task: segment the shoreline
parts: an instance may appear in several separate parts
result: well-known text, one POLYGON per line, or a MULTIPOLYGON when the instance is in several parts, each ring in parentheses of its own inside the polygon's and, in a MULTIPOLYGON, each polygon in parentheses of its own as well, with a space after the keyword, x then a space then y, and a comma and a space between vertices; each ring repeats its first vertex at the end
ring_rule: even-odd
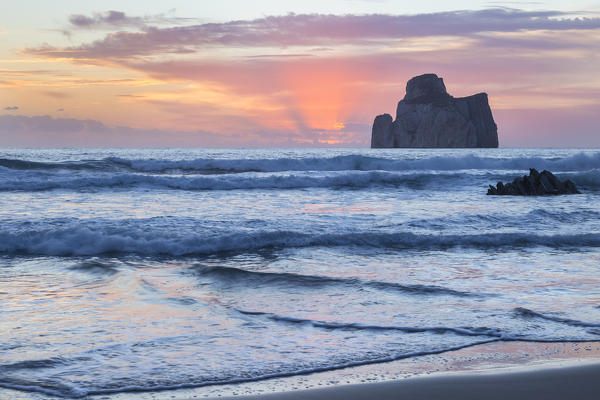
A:
MULTIPOLYGON (((419 356, 387 362, 314 373, 235 384, 216 385, 187 389, 122 393, 88 396, 94 400, 158 400, 175 399, 182 400, 205 399, 253 400, 264 398, 276 400, 301 400, 305 398, 360 399, 365 398, 397 398, 399 391, 406 391, 406 398, 423 398, 415 392, 407 392, 413 390, 427 390, 432 385, 443 389, 439 397, 432 391, 425 398, 449 398, 447 392, 456 380, 470 386, 494 385, 507 384, 513 380, 524 390, 528 390, 525 384, 531 375, 537 380, 537 374, 541 374, 539 379, 561 382, 561 375, 575 380, 591 374, 600 378, 600 341, 588 342, 504 342, 500 341, 477 345, 438 354, 419 356)), ((596 379, 598 389, 591 398, 595 399, 600 391, 600 379, 596 379)), ((474 398, 493 398, 480 391, 474 398)), ((465 393, 456 393, 457 398, 467 398, 465 393)), ((587 398, 573 393, 573 398, 587 398)), ((529 395, 522 398, 536 398, 529 395)), ((516 396, 512 393, 503 396, 516 396)))
MULTIPOLYGON (((491 399, 512 397, 516 399, 559 399, 563 398, 596 399, 600 390, 600 342, 505 342, 501 341, 475 345, 457 350, 335 370, 234 384, 215 385, 186 389, 164 390, 91 395, 84 398, 96 400, 183 400, 204 399, 255 400, 265 398, 275 400, 332 399, 363 399, 380 398, 384 400, 397 398, 454 399, 491 399), (563 386, 568 387, 570 391, 564 392, 563 386)), ((41 399, 59 399, 42 393, 20 391, 0 388, 0 398, 41 399)))
POLYGON ((522 399, 559 400, 573 398, 586 400, 597 399, 600 388, 600 361, 592 364, 560 367, 549 367, 532 370, 473 374, 460 373, 418 377, 395 381, 346 385, 334 387, 237 397, 220 398, 227 400, 237 399, 244 400, 253 400, 266 399, 270 400, 341 399, 355 400, 376 398, 385 400, 402 398, 411 399, 445 399, 478 400, 484 398, 488 400, 522 399))
POLYGON ((597 399, 600 387, 600 342, 520 342, 516 341, 480 344, 461 349, 433 355, 421 356, 389 362, 339 370, 340 378, 345 377, 345 382, 329 380, 327 385, 322 382, 324 375, 335 375, 335 371, 314 374, 310 380, 322 380, 311 388, 289 387, 285 390, 230 396, 218 395, 209 399, 242 400, 258 400, 263 398, 272 400, 341 399, 357 400, 362 399, 476 399, 563 399, 567 398, 597 399), (380 370, 378 376, 373 376, 373 370, 380 370), (371 370, 371 376, 364 374, 371 370), (410 372, 407 368, 417 368, 410 372))

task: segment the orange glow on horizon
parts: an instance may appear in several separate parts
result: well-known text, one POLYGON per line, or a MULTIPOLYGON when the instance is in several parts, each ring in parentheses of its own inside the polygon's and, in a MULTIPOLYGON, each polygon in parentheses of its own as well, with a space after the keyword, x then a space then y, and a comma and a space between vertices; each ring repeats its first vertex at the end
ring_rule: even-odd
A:
POLYGON ((349 68, 342 67, 337 62, 334 67, 323 62, 316 65, 312 65, 307 68, 301 65, 288 65, 282 74, 283 85, 291 92, 292 107, 298 112, 304 126, 314 130, 339 130, 345 128, 344 121, 352 112, 356 105, 356 101, 360 94, 355 87, 349 85, 356 80, 349 68))

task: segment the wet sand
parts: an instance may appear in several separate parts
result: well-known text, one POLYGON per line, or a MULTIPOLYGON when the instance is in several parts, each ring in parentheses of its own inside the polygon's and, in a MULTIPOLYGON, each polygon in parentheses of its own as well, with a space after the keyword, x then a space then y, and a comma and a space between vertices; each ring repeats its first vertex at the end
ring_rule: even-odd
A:
POLYGON ((495 342, 444 353, 410 358, 397 361, 289 378, 285 378, 212 389, 227 389, 228 392, 201 393, 187 398, 208 397, 212 398, 245 400, 264 399, 282 400, 321 399, 517 399, 600 399, 600 342, 573 343, 495 342))
MULTIPOLYGON (((552 343, 518 342, 494 342, 433 355, 413 357, 391 362, 374 364, 325 372, 237 384, 219 385, 176 390, 120 393, 108 395, 88 396, 94 400, 146 400, 231 399, 240 400, 269 399, 276 400, 327 399, 486 399, 600 399, 600 342, 574 342, 552 343)), ((0 398, 16 398, 38 400, 45 397, 38 394, 0 389, 0 398)))
POLYGON ((600 399, 600 363, 590 365, 542 368, 530 371, 506 372, 479 374, 461 374, 410 378, 398 381, 343 386, 320 389, 231 398, 249 400, 261 399, 270 400, 295 400, 312 399, 347 400, 370 399, 475 399, 497 400, 534 399, 556 400, 563 399, 600 399))

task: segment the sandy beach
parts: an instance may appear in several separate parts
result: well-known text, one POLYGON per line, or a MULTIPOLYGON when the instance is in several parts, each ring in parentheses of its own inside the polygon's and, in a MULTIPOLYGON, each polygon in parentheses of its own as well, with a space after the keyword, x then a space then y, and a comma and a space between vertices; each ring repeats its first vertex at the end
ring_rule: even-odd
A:
MULTIPOLYGON (((600 342, 572 343, 498 342, 471 347, 438 355, 425 356, 322 374, 315 374, 307 380, 313 383, 311 389, 298 390, 299 384, 287 379, 288 390, 285 379, 279 382, 278 392, 233 396, 216 395, 212 398, 245 400, 264 399, 278 400, 327 399, 483 399, 597 399, 600 392, 600 342), (336 373, 340 380, 336 386, 335 379, 336 373)), ((244 393, 242 387, 237 393, 244 393)))
POLYGON ((279 400, 326 399, 332 400, 341 399, 355 400, 364 399, 484 399, 492 400, 497 399, 597 399, 600 392, 600 362, 590 365, 563 367, 550 367, 529 371, 491 373, 487 374, 463 374, 409 378, 404 380, 371 384, 349 385, 329 388, 261 395, 228 398, 250 400, 258 399, 279 400))
MULTIPOLYGON (((187 400, 200 399, 241 400, 268 399, 277 400, 330 399, 507 399, 597 399, 600 388, 600 342, 568 342, 556 343, 522 342, 494 342, 434 355, 419 356, 386 363, 380 363, 318 373, 236 384, 208 386, 176 390, 132 392, 87 396, 93 400, 187 400)), ((0 389, 0 398, 40 399, 39 394, 0 389)))

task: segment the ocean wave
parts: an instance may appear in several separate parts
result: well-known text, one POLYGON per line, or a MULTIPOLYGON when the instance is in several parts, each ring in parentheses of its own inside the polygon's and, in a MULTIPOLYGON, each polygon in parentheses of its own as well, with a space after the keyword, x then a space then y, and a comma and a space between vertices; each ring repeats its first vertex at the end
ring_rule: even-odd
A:
POLYGON ((360 155, 349 155, 330 157, 285 158, 261 159, 234 159, 200 158, 189 160, 145 159, 133 159, 118 157, 109 157, 98 160, 86 160, 55 162, 44 162, 16 159, 0 159, 0 167, 17 170, 54 170, 59 169, 74 170, 102 170, 113 171, 117 170, 150 173, 169 173, 174 171, 201 174, 224 174, 250 172, 322 171, 410 171, 419 170, 434 171, 479 170, 519 170, 526 171, 530 168, 548 169, 554 172, 582 171, 600 168, 600 153, 587 154, 582 152, 571 156, 550 158, 534 157, 485 157, 472 154, 461 156, 437 156, 415 159, 397 159, 360 155))
POLYGON ((8 364, 0 365, 0 371, 16 370, 21 369, 31 369, 50 368, 55 367, 59 365, 64 365, 66 361, 63 357, 54 357, 53 358, 32 360, 28 360, 20 361, 8 364))
POLYGON ((105 262, 101 262, 97 260, 88 260, 75 264, 69 267, 70 270, 77 271, 85 272, 93 274, 102 275, 111 275, 115 274, 119 271, 118 267, 114 264, 105 262))
POLYGON ((360 155, 349 155, 325 158, 237 159, 230 160, 222 159, 202 159, 173 161, 165 160, 124 159, 115 157, 106 159, 114 163, 122 165, 137 171, 150 172, 161 172, 173 170, 244 172, 250 171, 269 172, 298 171, 331 171, 354 170, 369 171, 373 170, 392 171, 431 170, 445 171, 477 169, 528 170, 529 168, 548 169, 555 171, 576 171, 600 168, 600 153, 590 154, 581 153, 567 157, 550 159, 534 157, 499 158, 468 155, 458 157, 436 156, 427 158, 410 160, 400 160, 360 155))
MULTIPOLYGON (((46 359, 34 359, 19 361, 7 364, 0 365, 0 387, 22 391, 35 392, 50 396, 57 397, 79 398, 84 397, 87 393, 76 386, 54 381, 48 381, 30 380, 23 376, 23 372, 27 372, 31 373, 36 370, 43 369, 51 370, 59 367, 68 365, 74 361, 61 357, 54 357, 46 359), (11 376, 15 371, 19 375, 11 376)), ((76 360, 82 358, 78 357, 76 360)))
POLYGON ((483 295, 481 294, 459 291, 439 286, 414 284, 408 285, 398 283, 367 280, 355 278, 350 278, 330 277, 318 275, 307 275, 290 273, 255 271, 250 271, 233 267, 195 265, 194 270, 198 275, 214 278, 229 284, 241 284, 246 286, 250 285, 254 287, 261 285, 291 285, 295 287, 314 288, 331 285, 367 287, 379 290, 390 291, 395 291, 404 293, 418 295, 448 295, 462 297, 479 297, 483 295))
MULTIPOLYGON (((186 176, 149 175, 134 173, 126 173, 112 174, 108 173, 79 175, 67 174, 52 175, 32 173, 16 176, 8 176, 0 180, 0 191, 43 191, 64 189, 71 190, 125 189, 138 188, 174 190, 201 191, 236 190, 286 190, 312 188, 358 189, 376 186, 403 187, 415 190, 443 190, 448 191, 463 190, 474 185, 481 185, 483 192, 487 184, 492 184, 499 180, 512 181, 516 174, 505 174, 491 173, 473 175, 455 172, 432 173, 420 172, 406 173, 382 171, 343 171, 335 173, 320 173, 300 172, 288 174, 246 174, 186 176)), ((592 170, 579 173, 569 173, 557 174, 562 179, 570 179, 583 189, 595 190, 600 188, 600 170, 592 170)))
POLYGON ((593 227, 595 222, 600 220, 600 212, 586 208, 579 210, 568 211, 563 209, 556 210, 550 209, 538 208, 523 214, 514 213, 480 213, 439 216, 432 218, 422 218, 410 220, 407 225, 415 229, 436 230, 443 230, 449 227, 464 226, 473 229, 489 229, 491 225, 497 229, 510 229, 514 227, 528 227, 533 230, 537 230, 540 227, 547 231, 554 229, 561 229, 570 225, 577 224, 581 227, 586 226, 593 227))
POLYGON ((61 398, 82 398, 90 394, 88 391, 78 388, 74 386, 58 384, 51 382, 45 382, 41 384, 36 381, 32 381, 25 379, 0 377, 0 388, 8 389, 27 392, 39 393, 43 395, 61 398))
POLYGON ((96 171, 109 170, 114 170, 112 163, 107 160, 87 160, 75 161, 53 162, 45 162, 16 159, 10 159, 0 158, 0 167, 11 170, 92 170, 96 171))
POLYGON ((203 176, 162 176, 124 173, 120 174, 94 174, 80 177, 67 174, 58 176, 36 175, 9 177, 0 181, 0 191, 43 191, 59 189, 79 190, 109 188, 132 188, 136 187, 160 189, 191 190, 197 191, 208 190, 233 190, 278 189, 327 188, 362 188, 376 185, 391 186, 406 186, 412 188, 422 188, 432 184, 437 186, 447 182, 464 179, 463 174, 402 174, 390 172, 374 171, 366 172, 355 171, 331 175, 313 175, 306 173, 279 175, 259 175, 253 174, 249 175, 203 176))
POLYGON ((576 173, 567 173, 557 174, 560 179, 571 179, 578 187, 587 189, 594 190, 600 189, 600 169, 591 169, 593 170, 584 171, 576 173))
POLYGON ((514 311, 517 316, 527 318, 536 318, 566 324, 571 326, 595 328, 600 327, 600 323, 592 323, 571 319, 540 313, 526 308, 518 307, 514 311))
POLYGON ((285 323, 309 325, 313 327, 326 329, 384 331, 399 331, 405 333, 428 333, 441 334, 452 333, 465 336, 483 336, 491 338, 502 338, 505 336, 500 330, 482 327, 474 328, 450 327, 418 327, 396 326, 372 325, 359 323, 333 322, 322 321, 278 315, 278 314, 255 311, 241 310, 235 310, 244 315, 256 316, 268 319, 273 321, 285 323))
MULTIPOLYGON (((519 222, 525 222, 534 223, 537 221, 543 220, 548 222, 557 221, 561 223, 578 223, 600 219, 600 211, 590 210, 592 209, 570 210, 560 210, 540 209, 542 208, 533 210, 522 216, 514 216, 510 220, 513 224, 519 222)), ((505 216, 495 216, 494 222, 498 223, 501 218, 507 219, 505 216)), ((478 217, 484 220, 487 215, 483 214, 478 214, 473 217, 478 217)))
POLYGON ((521 233, 454 234, 449 235, 431 234, 417 234, 409 232, 384 233, 376 232, 357 232, 312 234, 302 232, 273 230, 269 231, 241 232, 218 235, 196 232, 174 234, 134 227, 118 226, 99 227, 74 224, 59 228, 37 229, 20 229, 15 232, 5 231, 0 232, 0 254, 19 254, 65 256, 115 254, 127 254, 143 256, 199 256, 223 253, 241 253, 272 249, 312 247, 330 247, 349 246, 387 248, 400 250, 423 249, 447 249, 455 247, 494 249, 501 247, 522 248, 541 246, 556 248, 580 248, 600 246, 600 233, 591 233, 555 235, 544 235, 521 233))

